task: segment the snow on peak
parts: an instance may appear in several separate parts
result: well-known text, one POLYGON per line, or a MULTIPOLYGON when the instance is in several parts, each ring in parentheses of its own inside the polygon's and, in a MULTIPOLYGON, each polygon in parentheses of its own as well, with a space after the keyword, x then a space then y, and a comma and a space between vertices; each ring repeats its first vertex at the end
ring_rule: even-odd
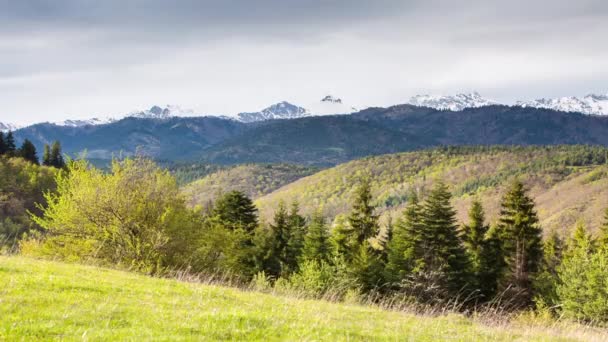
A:
POLYGON ((459 111, 468 108, 474 108, 498 104, 496 102, 485 98, 476 92, 470 93, 463 93, 450 96, 424 95, 418 95, 411 97, 408 103, 417 106, 424 107, 428 107, 441 110, 459 111))
POLYGON ((357 108, 345 104, 341 98, 338 98, 331 95, 327 95, 319 101, 315 103, 312 103, 306 106, 311 115, 322 115, 345 114, 350 114, 354 112, 358 111, 357 108))
POLYGON ((14 131, 20 128, 18 125, 10 123, 4 123, 0 122, 0 132, 3 132, 14 131))
MULTIPOLYGON (((135 111, 119 117, 128 117, 148 119, 156 119, 160 120, 178 116, 193 116, 195 111, 182 109, 180 106, 168 105, 165 107, 161 107, 154 105, 150 109, 141 111, 135 111)), ((108 124, 120 120, 115 117, 106 117, 104 118, 78 119, 70 119, 58 122, 53 123, 60 126, 75 127, 82 127, 87 126, 108 124)))
POLYGON ((602 115, 608 115, 608 94, 604 95, 590 94, 580 98, 574 96, 555 98, 551 99, 543 98, 530 101, 519 101, 515 104, 523 107, 544 108, 566 112, 577 112, 585 114, 602 115))
POLYGON ((311 115, 305 108, 297 106, 285 101, 283 101, 272 105, 258 112, 245 112, 237 114, 239 120, 246 123, 253 122, 277 119, 290 119, 303 117, 311 115))
POLYGON ((150 109, 142 111, 138 111, 130 113, 126 117, 142 118, 147 119, 165 119, 178 116, 193 116, 195 111, 188 109, 182 109, 181 107, 173 105, 168 105, 164 108, 154 105, 150 109))

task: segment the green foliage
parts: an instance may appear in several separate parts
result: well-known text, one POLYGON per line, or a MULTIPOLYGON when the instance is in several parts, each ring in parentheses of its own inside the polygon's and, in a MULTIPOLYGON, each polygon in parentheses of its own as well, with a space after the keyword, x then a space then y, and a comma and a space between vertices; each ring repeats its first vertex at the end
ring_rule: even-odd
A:
POLYGON ((595 249, 593 239, 582 224, 578 224, 573 236, 568 242, 563 261, 557 270, 559 281, 556 292, 560 302, 563 314, 567 317, 587 321, 604 322, 608 321, 608 251, 604 248, 595 249))
POLYGON ((529 304, 533 295, 532 283, 535 276, 539 270, 542 258, 542 250, 541 229, 538 224, 539 220, 536 213, 533 200, 527 195, 527 190, 520 181, 515 181, 504 196, 502 204, 498 229, 502 243, 502 249, 507 268, 502 280, 502 287, 505 289, 509 288, 513 295, 519 297, 520 304, 529 304))
POLYGON ((46 203, 43 193, 53 191, 55 187, 55 170, 30 163, 20 158, 8 158, 0 156, 0 250, 16 251, 20 240, 29 232, 35 231, 40 228, 30 219, 29 213, 39 214, 46 203))
POLYGON ((47 237, 42 244, 42 251, 55 255, 71 255, 83 259, 89 258, 149 273, 158 273, 170 264, 175 266, 180 255, 189 256, 189 243, 200 229, 187 209, 174 180, 166 171, 162 171, 150 161, 142 159, 128 160, 113 162, 111 173, 105 174, 91 167, 84 161, 71 162, 66 173, 57 173, 57 193, 47 193, 45 197, 48 203, 41 216, 33 216, 34 221, 46 230, 47 237))
POLYGON ((388 262, 386 268, 386 279, 392 283, 400 283, 410 275, 415 265, 415 260, 416 256, 422 255, 421 246, 421 242, 423 229, 421 223, 421 208, 416 193, 413 193, 407 206, 403 213, 401 218, 399 218, 394 226, 393 236, 388 245, 388 262))
POLYGON ((362 179, 357 189, 354 203, 348 219, 353 240, 353 248, 358 248, 371 238, 376 237, 379 232, 378 215, 374 214, 375 207, 372 204, 371 184, 369 179, 367 177, 362 179))
POLYGON ((557 281, 558 277, 557 272, 562 260, 563 247, 563 241, 554 230, 545 240, 543 243, 543 258, 539 273, 534 281, 534 287, 537 294, 536 301, 542 300, 543 304, 554 307, 560 303, 556 292, 557 281))
POLYGON ((317 168, 286 164, 248 164, 229 167, 204 164, 195 164, 176 168, 172 168, 172 172, 182 184, 190 183, 184 186, 184 192, 188 198, 188 202, 194 205, 205 205, 207 201, 214 201, 219 193, 237 190, 242 192, 252 199, 258 198, 299 179, 317 172, 317 168))
POLYGON ((36 149, 34 145, 30 140, 26 139, 25 139, 23 143, 18 152, 18 156, 34 164, 39 164, 36 149))
POLYGON ((450 203, 451 195, 446 185, 438 181, 423 204, 421 217, 422 231, 419 250, 424 254, 415 256, 415 273, 431 273, 438 272, 445 279, 437 278, 438 284, 453 294, 461 290, 469 281, 468 273, 470 269, 469 262, 456 224, 455 213, 450 203))
POLYGON ((243 193, 235 190, 227 193, 220 197, 215 203, 213 210, 212 215, 217 217, 227 229, 235 230, 242 229, 250 233, 254 231, 258 225, 257 210, 250 198, 243 193))
POLYGON ((329 231, 326 225, 324 216, 323 215, 321 209, 317 209, 313 215, 307 230, 304 241, 302 252, 300 259, 300 264, 308 261, 329 262, 331 258, 331 251, 332 251, 329 231))

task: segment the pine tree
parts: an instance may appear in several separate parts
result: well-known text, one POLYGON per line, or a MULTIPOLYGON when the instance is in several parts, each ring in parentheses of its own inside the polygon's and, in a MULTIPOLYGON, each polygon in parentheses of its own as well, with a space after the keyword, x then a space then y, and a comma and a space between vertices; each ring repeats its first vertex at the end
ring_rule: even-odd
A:
POLYGON ((297 271, 298 263, 302 250, 306 233, 306 221, 304 217, 299 214, 299 204, 296 202, 292 202, 287 220, 288 228, 288 239, 285 254, 285 260, 288 273, 297 271))
POLYGON ((450 203, 451 195, 444 183, 438 181, 423 205, 422 216, 422 232, 419 250, 423 253, 422 258, 416 261, 416 271, 425 274, 436 274, 437 285, 444 286, 448 293, 454 294, 462 289, 470 280, 469 274, 470 268, 469 261, 459 233, 455 218, 456 214, 450 203))
POLYGON ((6 136, 5 138, 6 154, 9 156, 16 156, 16 145, 12 131, 9 131, 6 136))
POLYGON ((287 256, 288 253, 287 246, 289 239, 289 229, 288 214, 285 203, 282 200, 278 205, 277 209, 274 214, 273 223, 270 224, 270 230, 273 236, 273 244, 271 247, 270 255, 273 260, 271 264, 278 268, 275 268, 267 270, 269 275, 276 277, 288 274, 289 268, 287 261, 288 257, 287 256))
POLYGON ((568 242, 561 265, 557 269, 559 280, 557 285, 556 292, 564 316, 578 320, 602 322, 608 320, 608 306, 606 302, 608 295, 608 262, 608 251, 604 248, 595 248, 594 240, 582 224, 578 224, 572 237, 568 242))
POLYGON ((502 243, 496 226, 489 228, 481 250, 479 267, 477 277, 478 286, 485 300, 490 300, 495 296, 497 291, 502 273, 506 266, 502 250, 502 243))
POLYGON ((301 256, 301 262, 312 261, 325 262, 329 262, 331 258, 331 251, 330 236, 321 210, 317 209, 313 214, 305 238, 301 256))
POLYGON ((608 247, 608 208, 606 208, 604 213, 603 222, 600 228, 599 236, 597 241, 600 246, 603 246, 608 247))
POLYGON ((539 273, 534 282, 534 287, 539 296, 538 300, 542 300, 543 304, 553 307, 558 304, 558 300, 556 291, 557 279, 557 271, 562 259, 563 243, 558 234, 554 230, 546 239, 543 243, 543 258, 539 273))
POLYGON ((37 164, 39 163, 36 151, 36 149, 32 142, 27 139, 25 139, 20 149, 19 150, 19 156, 26 160, 31 162, 32 163, 37 164))
POLYGON ((0 131, 0 156, 3 155, 5 155, 7 152, 7 148, 5 140, 4 133, 0 131))
POLYGON ((356 245, 361 246, 369 239, 377 236, 379 231, 378 216, 374 214, 375 207, 372 204, 371 184, 368 178, 363 178, 356 191, 355 201, 351 212, 348 219, 356 245))
POLYGON ((388 258, 385 277, 389 282, 398 283, 402 281, 411 273, 414 266, 415 257, 422 255, 422 251, 416 248, 420 246, 422 230, 421 223, 421 209, 416 192, 409 196, 408 204, 402 215, 394 225, 393 236, 388 245, 388 258))
POLYGON ((60 169, 65 167, 65 163, 63 157, 61 153, 61 146, 59 142, 60 141, 55 141, 52 146, 51 148, 50 155, 50 161, 51 165, 55 167, 60 169))
POLYGON ((237 191, 231 191, 220 197, 216 202, 212 212, 212 215, 217 217, 225 227, 232 230, 243 229, 252 235, 258 224, 257 209, 251 200, 244 193, 237 191))
POLYGON ((507 269, 502 280, 502 287, 505 289, 509 288, 519 300, 513 303, 525 305, 530 304, 533 296, 532 282, 539 269, 542 258, 541 228, 537 225, 539 221, 534 206, 534 202, 528 195, 523 183, 515 181, 503 198, 498 227, 507 269))
POLYGON ((336 216, 332 225, 331 236, 332 251, 335 257, 341 258, 345 261, 349 262, 352 258, 352 231, 351 227, 347 224, 347 218, 343 215, 336 216))
POLYGON ((480 269, 482 249, 483 249, 486 236, 489 226, 485 224, 485 215, 481 204, 478 200, 474 200, 469 211, 469 223, 464 225, 463 226, 463 238, 464 244, 470 257, 473 272, 478 274, 480 269))
POLYGON ((48 144, 45 144, 44 146, 42 162, 42 165, 48 166, 52 166, 50 148, 48 144))

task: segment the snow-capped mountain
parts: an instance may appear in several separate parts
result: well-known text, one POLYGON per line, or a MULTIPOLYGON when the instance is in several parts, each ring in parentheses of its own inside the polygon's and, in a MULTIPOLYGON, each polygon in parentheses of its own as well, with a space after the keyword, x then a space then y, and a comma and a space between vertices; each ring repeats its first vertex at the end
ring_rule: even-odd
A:
POLYGON ((173 105, 167 105, 165 108, 154 105, 149 110, 134 111, 125 115, 114 117, 83 119, 70 119, 63 121, 53 123, 60 126, 79 127, 108 124, 117 121, 121 118, 125 118, 130 117, 148 119, 165 119, 177 116, 194 116, 194 110, 182 109, 181 107, 173 105))
POLYGON ((285 101, 283 101, 272 105, 258 112, 245 112, 237 114, 238 120, 246 123, 276 119, 291 119, 303 117, 312 115, 304 108, 297 106, 285 101))
POLYGON ((343 103, 342 99, 327 95, 317 102, 302 107, 283 101, 272 105, 258 112, 245 112, 237 114, 237 119, 242 122, 246 123, 277 119, 292 119, 310 116, 314 116, 340 114, 349 114, 357 111, 357 109, 343 103))
POLYGON ((459 111, 468 108, 474 108, 497 104, 496 102, 483 97, 477 92, 467 94, 463 93, 450 96, 424 95, 418 95, 411 97, 408 103, 416 106, 427 107, 443 110, 459 111))
POLYGON ((577 112, 586 114, 601 115, 608 115, 608 94, 604 95, 589 94, 582 98, 574 97, 575 96, 550 99, 543 98, 531 101, 519 101, 515 104, 524 107, 544 108, 567 112, 577 112))
POLYGON ((4 132, 13 131, 18 129, 21 128, 17 125, 9 123, 4 123, 0 122, 0 132, 4 132))
POLYGON ((307 110, 313 115, 321 115, 344 114, 350 114, 354 112, 358 111, 358 109, 348 105, 343 102, 342 99, 335 97, 331 95, 327 95, 317 102, 310 104, 306 105, 307 110))
POLYGON ((147 110, 133 112, 125 116, 127 117, 142 118, 151 119, 166 119, 171 117, 182 116, 195 116, 194 111, 189 109, 184 109, 178 106, 172 105, 168 105, 163 108, 158 106, 154 106, 147 110))

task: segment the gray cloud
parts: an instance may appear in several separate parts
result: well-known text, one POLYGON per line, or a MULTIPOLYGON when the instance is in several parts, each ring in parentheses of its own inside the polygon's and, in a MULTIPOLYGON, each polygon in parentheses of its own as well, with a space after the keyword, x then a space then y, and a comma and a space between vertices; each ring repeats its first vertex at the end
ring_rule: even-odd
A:
POLYGON ((0 121, 57 119, 67 115, 83 117, 119 112, 154 103, 177 102, 205 112, 229 112, 254 109, 275 100, 307 101, 331 91, 357 105, 383 105, 400 102, 419 92, 445 93, 457 91, 477 90, 488 96, 507 101, 522 97, 577 95, 592 91, 608 92, 608 46, 605 42, 608 31, 608 2, 601 0, 514 0, 510 1, 386 0, 302 0, 134 1, 52 0, 22 1, 0 0, 0 100, 15 120, 0 112, 0 121))

